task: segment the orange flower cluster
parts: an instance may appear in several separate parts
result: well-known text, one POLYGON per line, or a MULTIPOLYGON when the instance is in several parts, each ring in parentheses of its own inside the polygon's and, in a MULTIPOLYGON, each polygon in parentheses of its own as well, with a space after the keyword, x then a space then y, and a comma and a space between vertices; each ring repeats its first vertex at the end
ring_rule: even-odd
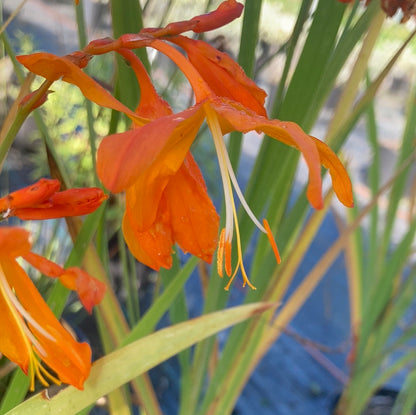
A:
POLYGON ((329 168, 334 190, 340 201, 347 206, 353 206, 351 182, 341 162, 328 146, 314 137, 308 135, 295 123, 269 119, 264 104, 266 93, 247 77, 239 65, 226 54, 218 51, 206 42, 189 38, 181 34, 187 31, 199 33, 225 25, 241 15, 244 6, 234 0, 226 0, 213 12, 184 21, 172 23, 163 28, 144 29, 136 34, 126 34, 115 40, 107 38, 93 41, 81 51, 62 57, 46 53, 37 53, 18 57, 19 62, 31 71, 51 81, 62 80, 78 86, 86 97, 99 105, 123 112, 132 120, 132 129, 105 137, 98 148, 97 167, 99 178, 111 192, 126 192, 126 207, 123 222, 123 232, 128 246, 138 260, 158 271, 159 267, 169 268, 172 263, 172 245, 176 243, 184 250, 210 263, 216 250, 218 273, 222 276, 224 271, 230 278, 227 290, 237 271, 241 270, 245 284, 251 284, 245 271, 234 197, 238 197, 243 207, 259 229, 268 236, 278 262, 280 258, 271 230, 266 220, 260 222, 251 211, 242 194, 230 162, 223 137, 233 131, 263 133, 301 151, 309 169, 309 181, 307 196, 312 206, 318 209, 322 207, 321 166, 329 168), (166 55, 174 62, 187 78, 195 94, 195 104, 182 112, 173 113, 170 107, 156 92, 144 67, 132 50, 144 47, 151 47, 166 55), (105 54, 113 51, 122 55, 130 64, 136 75, 141 91, 141 102, 134 112, 117 100, 81 69, 93 55, 105 54), (225 199, 225 227, 219 232, 219 218, 208 195, 201 172, 190 152, 190 148, 204 120, 208 124, 217 152, 225 199), (232 242, 235 238, 237 251, 237 264, 232 265, 232 242), (187 54, 180 53, 178 46, 187 54))
MULTIPOLYGON (((410 19, 411 17, 416 15, 416 0, 381 0, 381 6, 385 13, 390 17, 394 16, 400 8, 403 15, 400 23, 404 23, 410 19)), ((353 0, 338 0, 344 3, 349 3, 353 0)), ((367 5, 371 0, 366 0, 367 5)))
MULTIPOLYGON (((91 367, 91 349, 86 343, 78 343, 56 318, 39 293, 31 280, 16 259, 21 258, 47 276, 59 279, 64 286, 77 292, 84 307, 91 313, 93 306, 100 302, 105 292, 105 285, 76 266, 65 269, 31 251, 31 238, 29 232, 19 227, 1 226, 0 231, 0 312, 2 316, 2 328, 0 338, 0 352, 20 366, 30 377, 30 389, 33 390, 36 376, 45 387, 51 382, 59 383, 63 382, 71 384, 81 389, 91 367), (52 373, 41 364, 42 360, 56 375, 52 373)), ((35 184, 0 198, 0 219, 16 216, 22 219, 47 219, 87 214, 95 210, 107 196, 99 189, 75 189, 59 192, 60 183, 56 180, 41 179, 35 184)))

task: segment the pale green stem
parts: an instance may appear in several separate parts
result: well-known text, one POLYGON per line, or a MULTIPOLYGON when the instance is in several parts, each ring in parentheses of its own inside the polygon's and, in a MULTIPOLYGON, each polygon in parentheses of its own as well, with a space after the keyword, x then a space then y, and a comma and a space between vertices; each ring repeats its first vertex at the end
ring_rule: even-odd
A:
POLYGON ((349 78, 344 88, 327 131, 326 140, 325 140, 330 147, 333 140, 341 129, 346 120, 351 113, 360 83, 363 79, 368 68, 368 62, 377 40, 382 26, 385 19, 385 13, 381 9, 374 18, 369 28, 367 35, 364 40, 362 47, 356 61, 352 67, 352 70, 349 78))
POLYGON ((53 82, 45 81, 33 96, 27 102, 22 105, 21 102, 26 95, 30 93, 30 86, 34 78, 34 74, 29 73, 27 76, 21 87, 19 94, 11 108, 0 132, 0 172, 9 150, 15 138, 23 123, 32 111, 35 104, 48 90, 48 89, 53 82))

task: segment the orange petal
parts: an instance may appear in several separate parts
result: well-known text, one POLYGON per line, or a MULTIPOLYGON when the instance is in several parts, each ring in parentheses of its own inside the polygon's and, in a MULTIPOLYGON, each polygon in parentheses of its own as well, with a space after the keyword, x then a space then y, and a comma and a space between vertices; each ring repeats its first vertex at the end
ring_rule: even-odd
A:
MULTIPOLYGON (((30 109, 31 111, 41 106, 41 105, 47 101, 48 97, 48 95, 55 91, 49 90, 42 95, 31 105, 30 109)), ((38 92, 38 90, 36 90, 27 95, 20 101, 19 105, 22 106, 28 103, 38 92)))
POLYGON ((165 192, 166 197, 170 212, 171 225, 173 232, 173 238, 185 252, 188 252, 196 256, 209 263, 212 261, 212 257, 217 247, 218 239, 219 218, 211 199, 209 198, 204 180, 198 166, 189 152, 183 165, 175 175, 171 178, 165 192))
POLYGON ((52 82, 62 78, 63 81, 76 85, 80 89, 84 96, 99 105, 119 111, 124 113, 135 122, 141 125, 147 121, 140 117, 117 100, 100 85, 85 73, 75 64, 65 57, 59 57, 49 53, 36 53, 28 55, 21 55, 16 57, 19 62, 32 72, 43 77, 52 82))
POLYGON ((136 76, 140 86, 140 102, 135 112, 139 115, 150 120, 153 120, 157 118, 172 114, 172 111, 168 103, 158 95, 146 70, 141 61, 135 53, 127 49, 121 48, 116 51, 128 61, 136 76))
POLYGON ((269 224, 267 220, 265 218, 263 221, 263 225, 266 231, 266 234, 269 240, 271 246, 273 250, 276 260, 276 261, 279 265, 281 262, 281 257, 275 240, 269 224))
POLYGON ((28 207, 42 203, 59 190, 60 184, 58 180, 41 179, 34 184, 18 190, 4 197, 0 198, 0 211, 4 211, 8 209, 11 209, 28 207))
POLYGON ((29 324, 31 330, 35 335, 39 344, 34 346, 40 358, 53 370, 57 373, 62 382, 71 384, 81 389, 83 384, 89 373, 91 362, 91 352, 89 346, 85 343, 78 343, 61 325, 47 305, 28 276, 15 260, 2 257, 1 264, 5 275, 11 287, 16 294, 19 301, 31 316, 42 328, 42 330, 29 324))
POLYGON ((77 291, 81 302, 87 311, 91 313, 92 307, 98 304, 102 299, 105 293, 106 288, 104 283, 91 276, 84 271, 77 267, 73 267, 66 269, 62 268, 57 264, 43 257, 32 252, 22 255, 23 258, 43 274, 52 278, 58 278, 65 287, 71 290, 77 291))
POLYGON ((192 30, 197 33, 209 31, 223 26, 231 22, 237 18, 240 17, 244 7, 242 4, 234 0, 228 0, 221 3, 217 9, 209 13, 192 18, 190 22, 197 22, 197 23, 192 30))
POLYGON ((318 139, 311 136, 317 147, 322 165, 328 169, 331 176, 333 186, 335 193, 340 201, 347 207, 353 207, 354 205, 352 186, 350 178, 344 166, 334 152, 324 143, 318 139))
POLYGON ((91 313, 93 307, 101 302, 105 294, 106 288, 105 284, 87 273, 78 267, 72 267, 65 270, 65 271, 60 277, 60 281, 67 287, 72 289, 73 284, 75 283, 75 289, 77 292, 81 302, 86 310, 91 313))
POLYGON ((131 210, 127 204, 122 226, 124 237, 127 244, 131 252, 137 260, 150 267, 158 271, 162 267, 168 269, 172 266, 172 246, 173 244, 172 233, 169 222, 169 215, 166 209, 164 202, 157 207, 158 213, 156 220, 146 231, 139 231, 134 217, 135 212, 131 210))
POLYGON ((27 230, 17 227, 13 227, 5 226, 0 228, 0 254, 9 256, 10 258, 14 258, 25 254, 30 252, 31 246, 31 238, 30 234, 27 230))
POLYGON ((179 113, 157 119, 142 127, 133 129, 125 132, 108 136, 104 138, 99 147, 97 154, 97 173, 104 185, 113 192, 120 192, 132 185, 151 165, 153 170, 151 176, 152 180, 158 176, 171 176, 179 169, 197 133, 204 117, 204 113, 200 105, 198 105, 179 113))
POLYGON ((58 278, 63 274, 65 270, 60 266, 54 262, 49 260, 44 257, 39 255, 32 252, 28 252, 27 254, 21 255, 24 259, 43 274, 49 277, 54 278, 58 278))
MULTIPOLYGON (((6 357, 20 366, 27 375, 29 366, 31 351, 31 345, 23 329, 23 320, 15 308, 11 303, 5 291, 4 285, 0 283, 0 310, 2 321, 2 328, 0 332, 0 352, 6 356, 6 357)), ((0 257, 0 273, 4 276, 0 257)))
POLYGON ((138 178, 135 183, 126 190, 126 203, 131 210, 135 212, 134 218, 137 229, 140 232, 144 231, 150 227, 155 221, 158 214, 157 205, 158 207, 166 187, 171 177, 166 175, 159 177, 157 175, 158 171, 149 168, 145 173, 138 178))
POLYGON ((225 97, 238 102, 258 114, 263 116, 267 115, 264 106, 265 99, 267 95, 265 91, 257 86, 257 84, 246 75, 241 67, 227 54, 219 51, 204 41, 195 40, 180 36, 169 40, 185 49, 191 62, 215 94, 220 97, 225 97))
POLYGON ((191 30, 197 33, 209 31, 223 26, 238 18, 241 14, 244 6, 234 0, 228 0, 221 3, 217 9, 209 13, 197 16, 187 21, 174 22, 169 24, 164 28, 158 29, 144 29, 139 33, 150 33, 155 37, 176 35, 191 30))
POLYGON ((14 216, 18 217, 23 220, 27 220, 48 219, 75 216, 81 216, 95 211, 108 196, 99 188, 80 188, 78 189, 70 189, 53 194, 46 202, 37 206, 17 209, 13 212, 14 216))

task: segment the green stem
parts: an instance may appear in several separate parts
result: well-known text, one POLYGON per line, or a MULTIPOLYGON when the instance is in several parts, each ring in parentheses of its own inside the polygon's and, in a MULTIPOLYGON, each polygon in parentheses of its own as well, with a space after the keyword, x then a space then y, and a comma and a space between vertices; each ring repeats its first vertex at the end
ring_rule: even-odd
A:
POLYGON ((21 88, 20 92, 7 116, 0 133, 0 171, 7 154, 19 130, 26 119, 33 110, 33 108, 38 100, 42 98, 43 95, 47 93, 48 89, 52 83, 48 81, 45 81, 32 97, 28 101, 23 104, 21 104, 22 99, 30 92, 30 86, 32 83, 34 78, 34 74, 28 74, 21 88))
POLYGON ((367 35, 364 40, 361 50, 353 67, 347 83, 346 83, 327 131, 326 141, 329 146, 331 146, 334 139, 338 132, 350 113, 360 84, 363 79, 368 68, 368 62, 385 20, 385 13, 380 9, 374 18, 369 28, 367 35))

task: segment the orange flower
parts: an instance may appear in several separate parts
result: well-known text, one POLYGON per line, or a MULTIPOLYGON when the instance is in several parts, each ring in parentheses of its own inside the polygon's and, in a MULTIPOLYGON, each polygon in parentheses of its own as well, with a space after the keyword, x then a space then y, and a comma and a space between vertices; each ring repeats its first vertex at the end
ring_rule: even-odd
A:
MULTIPOLYGON (((226 213, 225 226, 220 234, 217 259, 218 272, 221 276, 224 268, 231 282, 240 268, 246 285, 251 285, 244 268, 234 197, 235 192, 244 208, 259 229, 267 235, 272 244, 278 263, 280 259, 274 239, 267 221, 259 222, 248 206, 239 187, 228 156, 223 136, 232 131, 263 133, 301 151, 309 168, 308 200, 316 208, 322 208, 321 165, 327 167, 331 175, 335 192, 343 204, 353 206, 351 183, 343 166, 335 154, 321 141, 304 133, 300 127, 294 123, 268 119, 264 106, 265 92, 246 76, 237 63, 204 42, 191 40, 179 34, 187 30, 198 31, 197 21, 203 21, 202 28, 218 27, 217 22, 230 21, 241 13, 241 5, 234 1, 227 1, 224 8, 188 21, 173 23, 162 29, 146 29, 138 34, 124 35, 117 40, 105 39, 91 42, 83 51, 88 56, 115 51, 127 56, 126 50, 142 47, 153 47, 172 59, 188 79, 195 94, 196 102, 194 106, 177 114, 172 114, 158 97, 143 69, 136 69, 142 92, 141 104, 133 117, 130 110, 120 109, 133 120, 135 129, 106 137, 100 145, 97 156, 97 169, 99 177, 107 188, 114 192, 126 191, 126 212, 123 223, 123 230, 130 248, 137 258, 155 269, 171 266, 171 245, 175 240, 184 249, 209 262, 215 249, 213 230, 217 225, 199 170, 190 155, 189 150, 202 123, 205 119, 212 134, 219 162, 225 198, 226 213), (232 272, 231 247, 235 231, 237 246, 237 265, 232 272), (187 58, 165 41, 170 41, 183 48, 189 54, 187 58), (151 102, 150 109, 143 111, 147 102, 151 102), (195 194, 201 195, 202 201, 193 198, 195 194), (194 243, 190 244, 187 238, 192 238, 194 243), (204 209, 195 209, 202 204, 204 209)), ((63 75, 63 80, 75 84, 97 104, 114 108, 121 105, 104 95, 93 80, 87 77, 78 66, 66 59, 47 54, 37 54, 18 58, 28 69, 50 80, 55 80, 63 75)))
POLYGON ((16 227, 0 227, 0 312, 2 316, 2 328, 0 338, 0 352, 20 366, 24 372, 30 376, 30 389, 34 390, 34 380, 36 376, 44 386, 48 386, 50 382, 58 383, 62 382, 71 384, 80 389, 89 373, 91 362, 91 351, 87 343, 78 343, 62 326, 44 301, 29 277, 17 261, 17 257, 21 257, 47 275, 59 278, 64 285, 78 291, 82 301, 89 310, 103 298, 105 288, 103 284, 77 268, 70 268, 65 270, 54 263, 31 252, 30 232, 16 227), (57 375, 51 373, 42 365, 41 360, 57 375))
POLYGON ((15 216, 23 220, 48 219, 72 216, 79 216, 93 212, 107 197, 101 189, 97 188, 89 188, 71 189, 59 192, 60 184, 58 180, 44 179, 40 179, 37 183, 22 189, 15 191, 4 197, 0 198, 0 218, 4 219, 11 216, 15 216))
MULTIPOLYGON (((192 60, 197 62, 199 56, 207 56, 201 65, 201 72, 188 60, 175 49, 159 39, 147 39, 146 43, 167 55, 176 63, 191 83, 196 99, 194 106, 180 113, 160 117, 140 128, 106 137, 100 145, 97 156, 97 172, 104 185, 113 192, 127 191, 127 195, 133 191, 136 195, 135 212, 137 223, 145 230, 154 216, 154 207, 159 206, 162 189, 181 168, 202 122, 206 120, 212 134, 218 157, 225 196, 226 216, 225 227, 221 232, 218 249, 218 271, 221 276, 223 265, 231 283, 239 268, 243 275, 244 283, 250 283, 244 268, 233 191, 237 194, 242 205, 258 228, 268 236, 279 263, 279 255, 267 221, 259 222, 248 206, 239 187, 226 150, 223 135, 231 131, 254 131, 261 132, 301 151, 309 168, 309 183, 307 195, 312 206, 319 209, 323 205, 321 187, 321 164, 329 169, 333 182, 334 190, 341 202, 348 206, 353 206, 351 183, 342 164, 333 152, 321 141, 304 133, 300 127, 293 123, 270 120, 262 114, 266 111, 262 106, 264 97, 243 73, 238 65, 229 59, 224 59, 217 51, 214 56, 209 46, 181 37, 170 39, 194 53, 192 60), (237 265, 233 273, 231 263, 231 244, 235 228, 237 245, 237 265), (108 165, 114 166, 110 172, 108 165)), ((137 45, 133 35, 125 39, 123 45, 129 47, 131 42, 137 45)), ((166 265, 159 262, 155 268, 166 265)))

